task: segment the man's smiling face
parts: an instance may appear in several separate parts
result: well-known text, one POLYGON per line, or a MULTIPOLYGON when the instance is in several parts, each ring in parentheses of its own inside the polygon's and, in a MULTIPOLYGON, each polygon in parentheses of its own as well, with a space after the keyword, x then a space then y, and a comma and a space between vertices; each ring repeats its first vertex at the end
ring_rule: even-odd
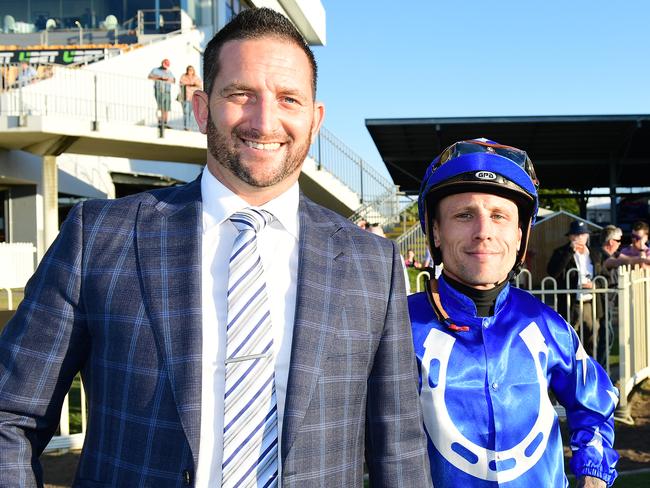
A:
POLYGON ((496 195, 480 193, 461 193, 447 196, 440 201, 433 229, 434 245, 440 248, 445 274, 465 285, 479 289, 489 289, 506 279, 515 262, 522 238, 522 233, 519 223, 517 206, 513 201, 496 195))
POLYGON ((247 193, 263 193, 266 200, 282 193, 296 181, 310 145, 320 126, 324 110, 322 104, 315 102, 312 90, 312 70, 306 55, 301 48, 290 42, 271 37, 257 39, 235 40, 224 43, 219 55, 219 69, 208 101, 204 94, 200 95, 197 120, 208 137, 208 169, 227 187, 244 198, 247 193))

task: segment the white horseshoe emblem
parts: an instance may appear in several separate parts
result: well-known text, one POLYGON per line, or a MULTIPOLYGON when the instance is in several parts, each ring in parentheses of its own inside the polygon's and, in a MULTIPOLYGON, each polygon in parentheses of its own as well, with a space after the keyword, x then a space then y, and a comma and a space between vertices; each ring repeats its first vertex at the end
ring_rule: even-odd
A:
POLYGON ((524 439, 512 448, 502 451, 495 451, 484 448, 467 439, 457 428, 451 419, 444 400, 448 364, 455 338, 437 329, 431 329, 424 343, 425 352, 422 361, 422 386, 420 398, 423 410, 425 427, 435 447, 452 465, 473 476, 484 480, 506 482, 516 479, 536 464, 545 450, 553 424, 555 412, 547 393, 547 383, 540 361, 540 352, 548 358, 548 348, 536 323, 532 321, 519 335, 529 350, 534 361, 540 392, 540 403, 538 416, 533 426, 524 439), (437 359, 440 363, 437 387, 431 388, 429 380, 429 369, 432 359, 437 359), (455 443, 478 458, 474 464, 451 448, 455 443), (497 461, 511 461, 507 468, 499 467, 499 471, 493 469, 497 461), (538 439, 541 433, 542 439, 538 439))

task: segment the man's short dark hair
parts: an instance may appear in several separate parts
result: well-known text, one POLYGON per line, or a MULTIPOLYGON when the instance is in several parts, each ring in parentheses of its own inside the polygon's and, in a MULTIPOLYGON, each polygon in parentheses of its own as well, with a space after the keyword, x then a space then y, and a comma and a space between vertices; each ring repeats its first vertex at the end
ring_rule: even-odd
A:
POLYGON ((649 224, 644 221, 636 221, 632 226, 632 231, 644 230, 648 235, 650 228, 649 224))
POLYGON ((314 100, 316 95, 317 77, 317 64, 313 53, 303 37, 287 17, 269 8, 251 8, 242 11, 220 30, 215 34, 206 47, 203 57, 203 70, 205 91, 210 97, 213 84, 220 68, 219 63, 220 50, 226 42, 234 40, 248 40, 266 37, 272 37, 295 44, 303 50, 307 57, 312 69, 312 88, 314 100))

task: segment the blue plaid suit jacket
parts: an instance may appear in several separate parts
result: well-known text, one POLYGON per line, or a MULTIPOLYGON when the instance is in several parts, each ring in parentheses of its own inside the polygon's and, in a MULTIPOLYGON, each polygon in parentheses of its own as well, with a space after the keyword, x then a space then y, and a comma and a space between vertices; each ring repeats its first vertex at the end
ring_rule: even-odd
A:
MULTIPOLYGON (((56 430, 63 400, 76 373, 81 370, 89 408, 87 432, 74 487, 193 486, 199 447, 201 383, 201 208, 200 179, 184 186, 149 192, 117 200, 89 201, 75 207, 26 288, 24 300, 0 338, 0 487, 40 486, 42 475, 38 457, 56 430)), ((400 487, 430 487, 428 462, 417 392, 417 381, 401 266, 394 244, 360 230, 346 220, 301 196, 298 295, 281 452, 283 487, 362 486, 364 450, 373 486, 400 487)))

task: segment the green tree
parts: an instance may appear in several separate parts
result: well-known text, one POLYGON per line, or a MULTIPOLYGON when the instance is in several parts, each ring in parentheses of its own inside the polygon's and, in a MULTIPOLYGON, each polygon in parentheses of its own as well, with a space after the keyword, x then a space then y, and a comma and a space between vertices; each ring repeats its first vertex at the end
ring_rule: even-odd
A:
POLYGON ((580 215, 580 209, 576 194, 570 190, 566 189, 540 189, 539 192, 540 207, 555 211, 563 210, 576 215, 580 215), (557 197, 545 197, 545 195, 559 195, 558 194, 567 195, 567 198, 557 197))

